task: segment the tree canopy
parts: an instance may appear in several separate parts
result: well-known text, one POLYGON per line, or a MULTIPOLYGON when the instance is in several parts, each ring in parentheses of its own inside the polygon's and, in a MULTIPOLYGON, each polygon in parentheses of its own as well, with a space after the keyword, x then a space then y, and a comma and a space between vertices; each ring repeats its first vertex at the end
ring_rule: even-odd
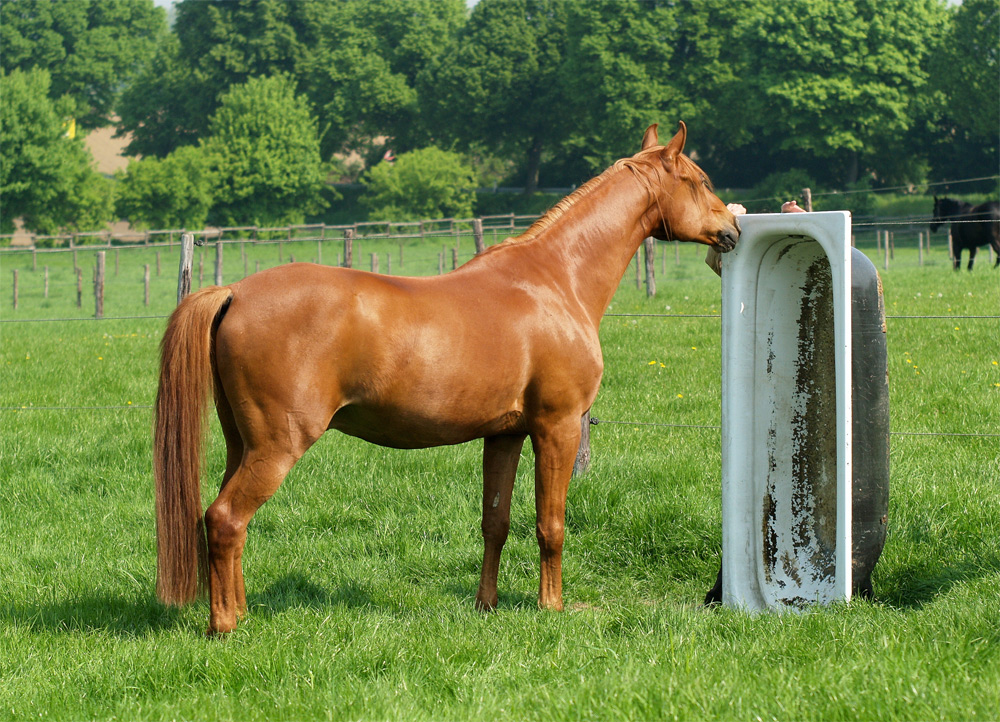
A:
POLYGON ((167 31, 164 9, 154 7, 152 0, 74 0, 70 2, 47 0, 5 0, 0 5, 0 65, 5 72, 37 68, 47 70, 51 79, 49 92, 54 100, 66 96, 72 99, 73 106, 69 111, 84 129, 105 126, 110 120, 120 91, 151 59, 158 43, 167 31))
MULTIPOLYGON (((218 162, 209 219, 297 217, 319 207, 324 164, 353 152, 374 160, 389 146, 399 154, 430 147, 464 154, 480 171, 489 166, 493 183, 534 188, 580 184, 618 158, 633 153, 646 125, 685 120, 691 130, 688 147, 719 187, 753 187, 772 177, 808 177, 826 188, 875 187, 946 179, 955 174, 995 175, 1000 147, 998 52, 1000 0, 967 0, 956 6, 942 0, 706 0, 480 0, 470 11, 463 0, 180 0, 171 29, 150 0, 5 0, 0 6, 0 59, 6 75, 34 68, 48 72, 47 95, 62 120, 77 115, 84 127, 118 112, 118 131, 131 137, 127 153, 163 159, 187 145, 218 162), (280 157, 284 175, 267 170, 280 157), (279 213, 278 204, 290 204, 297 210, 279 213)), ((154 178, 152 162, 134 177, 154 178)))
POLYGON ((70 102, 54 103, 50 97, 50 77, 47 71, 35 69, 27 72, 19 70, 0 74, 3 91, 0 95, 0 195, 4 209, 0 216, 0 232, 9 233, 14 230, 14 220, 21 217, 26 228, 36 233, 49 234, 62 230, 90 230, 101 227, 111 219, 111 187, 92 167, 93 159, 81 140, 67 138, 65 119, 70 102))

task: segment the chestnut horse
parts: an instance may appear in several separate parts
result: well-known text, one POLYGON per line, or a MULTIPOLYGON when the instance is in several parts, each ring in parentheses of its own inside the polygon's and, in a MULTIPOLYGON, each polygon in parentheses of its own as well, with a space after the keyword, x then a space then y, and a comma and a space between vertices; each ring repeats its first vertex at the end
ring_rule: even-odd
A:
POLYGON ((499 558, 508 533, 512 490, 523 441, 530 436, 535 456, 536 532, 541 554, 539 607, 562 609, 561 570, 566 495, 581 435, 581 418, 595 400, 603 369, 598 325, 625 271, 645 236, 698 242, 726 252, 734 247, 739 233, 735 218, 713 192, 705 174, 682 153, 687 132, 684 123, 666 147, 658 144, 655 124, 646 131, 640 153, 620 161, 556 205, 521 236, 503 241, 447 275, 419 278, 394 277, 299 262, 264 271, 226 287, 209 287, 184 298, 171 317, 163 339, 154 431, 158 554, 157 592, 164 603, 181 604, 195 599, 207 578, 210 602, 210 634, 232 631, 246 610, 242 555, 249 521, 307 449, 329 428, 392 448, 421 448, 483 439, 483 566, 475 604, 484 611, 496 607, 499 558), (199 466, 208 397, 212 390, 228 453, 220 494, 201 517, 199 466))

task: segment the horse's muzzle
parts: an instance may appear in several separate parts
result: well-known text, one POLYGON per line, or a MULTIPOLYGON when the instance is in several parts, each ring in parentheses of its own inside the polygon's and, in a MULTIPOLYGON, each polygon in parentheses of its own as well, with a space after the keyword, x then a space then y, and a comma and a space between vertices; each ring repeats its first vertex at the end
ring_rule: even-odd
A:
POLYGON ((723 253, 728 252, 734 249, 738 240, 740 232, 738 225, 732 228, 719 231, 716 238, 716 245, 718 250, 723 253))

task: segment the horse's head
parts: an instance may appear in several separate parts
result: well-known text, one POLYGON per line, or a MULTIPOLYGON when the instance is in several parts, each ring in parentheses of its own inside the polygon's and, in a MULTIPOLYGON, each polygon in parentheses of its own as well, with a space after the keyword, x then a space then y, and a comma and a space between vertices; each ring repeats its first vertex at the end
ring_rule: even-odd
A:
POLYGON ((728 252, 735 247, 740 231, 736 218, 716 195, 706 174, 689 158, 683 154, 686 137, 686 125, 680 121, 678 131, 666 146, 658 145, 657 124, 650 126, 644 134, 641 151, 633 158, 652 161, 657 170, 649 180, 656 201, 650 211, 657 215, 651 235, 661 240, 693 241, 711 246, 722 252, 728 252))

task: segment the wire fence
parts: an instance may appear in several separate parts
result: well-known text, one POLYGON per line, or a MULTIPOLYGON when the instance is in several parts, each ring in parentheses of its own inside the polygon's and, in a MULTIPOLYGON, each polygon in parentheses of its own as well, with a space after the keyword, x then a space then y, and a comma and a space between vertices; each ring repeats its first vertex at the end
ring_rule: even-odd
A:
MULTIPOLYGON (((158 320, 166 319, 172 309, 175 278, 172 266, 180 252, 180 230, 150 231, 130 240, 110 234, 79 234, 36 238, 35 246, 0 249, 0 264, 15 265, 12 287, 5 273, 0 281, 0 294, 12 299, 15 311, 22 299, 41 308, 53 294, 70 289, 76 293, 77 316, 61 313, 52 317, 0 317, 0 325, 158 320), (144 263, 145 307, 150 308, 150 285, 156 286, 155 302, 164 312, 127 315, 92 314, 83 305, 81 252, 110 253, 108 287, 135 293, 139 275, 134 271, 137 261, 144 263), (133 266, 122 274, 121 253, 133 266), (18 271, 24 271, 25 284, 19 288, 18 271), (156 275, 150 273, 155 263, 156 275)), ((300 259, 340 266, 357 258, 355 264, 381 273, 415 275, 442 273, 475 256, 472 239, 477 219, 440 219, 409 223, 372 222, 338 226, 315 225, 274 228, 253 227, 202 229, 193 235, 202 242, 197 285, 205 284, 205 247, 216 246, 216 264, 226 257, 220 249, 239 249, 235 272, 214 268, 214 279, 232 278, 300 259)), ((901 266, 951 264, 947 242, 932 244, 928 217, 855 220, 853 243, 873 254, 882 272, 901 266)), ((492 245, 525 230, 538 216, 506 215, 480 218, 483 245, 492 245)), ((152 409, 149 404, 70 406, 0 405, 1 412, 92 412, 152 409)), ((666 422, 592 419, 592 423, 635 427, 720 430, 720 425, 675 424, 666 422)), ((606 313, 606 317, 662 319, 722 319, 718 313, 606 313)), ((886 320, 999 320, 1000 315, 939 314, 935 315, 889 314, 886 320)), ((669 264, 681 265, 681 245, 660 243, 660 264, 665 276, 669 264)), ((996 433, 892 431, 894 436, 999 437, 996 433)), ((635 261, 635 283, 641 284, 639 249, 635 261)))

